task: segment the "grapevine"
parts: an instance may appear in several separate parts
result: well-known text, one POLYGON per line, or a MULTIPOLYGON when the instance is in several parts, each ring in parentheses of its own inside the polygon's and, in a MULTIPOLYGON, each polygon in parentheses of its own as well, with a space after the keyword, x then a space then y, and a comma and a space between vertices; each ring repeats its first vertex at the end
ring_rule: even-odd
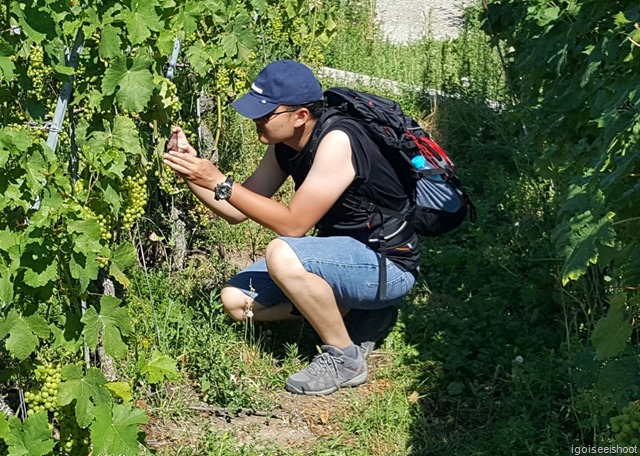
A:
MULTIPOLYGON (((85 358, 84 344, 90 353, 101 344, 108 355, 122 359, 128 356, 129 317, 120 299, 98 295, 99 278, 107 276, 126 289, 132 284, 126 275, 138 258, 127 233, 145 212, 162 214, 157 207, 149 207, 146 172, 149 150, 156 149, 152 162, 159 186, 171 199, 182 192, 187 205, 199 204, 182 189, 179 177, 162 165, 162 152, 156 138, 168 134, 171 125, 181 124, 192 143, 197 142, 194 102, 201 91, 211 93, 221 114, 231 98, 246 90, 260 51, 256 37, 261 26, 269 30, 268 18, 260 16, 261 25, 251 21, 257 6, 253 0, 224 3, 210 11, 199 1, 107 4, 100 2, 61 8, 58 1, 42 0, 33 4, 20 0, 0 9, 0 20, 5 24, 0 55, 0 102, 4 121, 0 133, 0 171, 5 178, 0 189, 0 343, 5 357, 25 366, 55 344, 73 348, 70 362, 85 358), (52 122, 58 97, 66 81, 73 84, 65 116, 54 121, 61 125, 55 151, 46 146, 47 122, 52 122), (184 39, 174 81, 163 75, 175 38, 184 39), (79 54, 68 55, 68 45, 84 40, 79 54)), ((38 454, 138 454, 144 412, 131 407, 123 407, 107 388, 103 373, 90 363, 61 365, 38 360, 32 386, 24 395, 28 408, 24 422, 12 416, 9 423, 20 432, 40 432, 44 441, 38 454), (113 440, 108 433, 117 407, 127 431, 113 440), (46 415, 48 428, 35 429, 46 415)), ((23 450, 0 432, 0 453, 19 454, 23 450)), ((284 39, 288 19, 280 21, 282 42, 273 44, 288 52, 290 43, 284 39)), ((7 376, 6 383, 21 384, 26 366, 7 376)), ((280 5, 272 7, 282 15, 286 9, 280 5)), ((287 5, 299 5, 292 0, 286 0, 287 5)))
POLYGON ((611 418, 610 421, 611 429, 615 436, 615 439, 618 444, 628 446, 632 445, 636 446, 640 446, 640 402, 637 401, 629 403, 626 407, 622 409, 622 414, 611 418))

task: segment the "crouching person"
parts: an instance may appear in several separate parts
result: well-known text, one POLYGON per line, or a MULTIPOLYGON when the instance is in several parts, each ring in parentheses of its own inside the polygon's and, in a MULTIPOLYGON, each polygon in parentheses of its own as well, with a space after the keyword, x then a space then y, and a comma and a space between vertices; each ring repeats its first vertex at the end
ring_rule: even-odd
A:
POLYGON ((176 127, 168 144, 164 163, 184 178, 191 190, 207 207, 230 223, 239 223, 249 218, 280 235, 269 243, 264 258, 239 273, 226 284, 221 295, 225 311, 234 320, 244 320, 250 315, 257 321, 275 321, 304 317, 323 341, 322 351, 308 366, 287 378, 286 389, 294 394, 327 395, 342 387, 355 387, 365 382, 368 374, 366 355, 392 328, 397 318, 397 303, 412 289, 419 260, 418 239, 411 225, 392 220, 380 212, 371 212, 364 201, 399 211, 407 209, 409 202, 403 187, 376 146, 361 129, 346 121, 338 120, 323 128, 324 103, 321 85, 308 67, 292 60, 280 60, 269 64, 258 74, 249 92, 231 104, 240 114, 254 121, 260 142, 267 146, 263 159, 252 175, 240 184, 224 174, 208 160, 199 158, 181 129, 176 127), (295 183, 295 194, 288 206, 270 199, 290 175, 295 183), (305 235, 314 227, 318 228, 316 237, 305 235))

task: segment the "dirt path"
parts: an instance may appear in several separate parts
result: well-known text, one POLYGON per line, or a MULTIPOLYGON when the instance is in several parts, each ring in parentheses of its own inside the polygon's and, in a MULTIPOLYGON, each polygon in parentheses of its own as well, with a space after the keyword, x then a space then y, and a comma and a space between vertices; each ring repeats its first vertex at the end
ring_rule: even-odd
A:
MULTIPOLYGON (((151 420, 145 427, 148 445, 162 454, 176 454, 182 449, 187 448, 198 449, 198 444, 208 432, 227 433, 234 436, 239 442, 271 454, 279 450, 293 450, 304 453, 311 452, 317 443, 341 436, 341 443, 346 444, 357 436, 344 435, 342 423, 353 411, 351 407, 355 395, 359 403, 382 393, 392 386, 388 380, 376 377, 375 371, 392 368, 393 356, 380 350, 371 355, 369 359, 370 377, 364 385, 354 389, 342 389, 328 396, 302 396, 289 393, 283 389, 272 398, 277 406, 271 410, 251 410, 232 411, 221 408, 214 408, 198 402, 197 397, 187 385, 175 386, 173 394, 180 396, 183 401, 192 398, 191 413, 187 416, 183 415, 178 418, 161 418, 148 409, 151 420)), ((139 400, 138 406, 145 409, 147 404, 139 400)))

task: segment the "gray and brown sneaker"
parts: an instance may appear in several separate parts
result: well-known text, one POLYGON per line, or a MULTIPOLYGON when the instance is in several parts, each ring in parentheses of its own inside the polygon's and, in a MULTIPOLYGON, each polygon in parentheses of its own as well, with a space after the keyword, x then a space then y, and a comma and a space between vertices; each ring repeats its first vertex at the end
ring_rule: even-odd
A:
POLYGON ((367 364, 361 351, 356 349, 357 358, 348 357, 342 350, 330 345, 321 345, 322 353, 316 356, 306 368, 290 376, 287 380, 285 386, 289 392, 307 395, 325 395, 330 394, 342 387, 353 387, 361 385, 366 381, 368 374, 367 364))

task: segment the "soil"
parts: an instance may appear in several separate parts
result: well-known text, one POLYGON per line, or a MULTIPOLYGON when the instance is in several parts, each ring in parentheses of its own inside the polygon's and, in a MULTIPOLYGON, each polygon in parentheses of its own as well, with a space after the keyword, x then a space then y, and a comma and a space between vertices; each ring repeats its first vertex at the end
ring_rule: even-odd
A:
MULTIPOLYGON (((189 414, 178 418, 162 418, 152 410, 147 410, 150 420, 144 429, 147 436, 147 445, 163 454, 178 454, 181 449, 189 448, 194 449, 207 432, 226 433, 234 436, 240 442, 256 449, 274 449, 287 450, 292 449, 303 454, 314 447, 319 441, 329 440, 341 436, 342 444, 348 444, 349 439, 357 437, 345 435, 341 423, 351 413, 350 406, 354 401, 361 402, 370 396, 379 394, 391 386, 386 379, 376 378, 375 372, 392 362, 392 354, 379 350, 371 355, 368 361, 370 373, 368 381, 363 385, 357 388, 342 389, 328 396, 302 396, 289 393, 283 389, 272 398, 278 406, 271 410, 231 410, 214 407, 198 402, 196 395, 187 390, 188 386, 173 387, 173 394, 193 398, 193 403, 187 407, 189 414)), ((138 406, 144 409, 149 407, 144 401, 138 401, 138 406)))

